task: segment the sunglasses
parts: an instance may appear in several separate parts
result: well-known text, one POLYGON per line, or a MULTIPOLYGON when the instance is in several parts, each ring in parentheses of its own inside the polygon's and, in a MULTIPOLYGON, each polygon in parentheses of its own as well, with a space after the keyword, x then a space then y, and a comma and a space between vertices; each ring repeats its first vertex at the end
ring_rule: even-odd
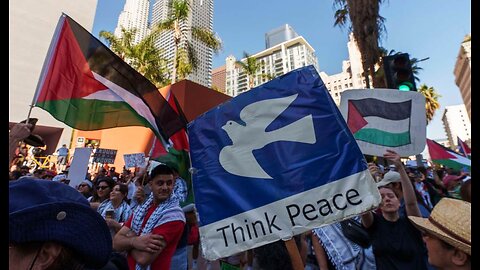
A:
POLYGON ((97 189, 100 190, 106 189, 110 187, 108 186, 97 186, 97 189))

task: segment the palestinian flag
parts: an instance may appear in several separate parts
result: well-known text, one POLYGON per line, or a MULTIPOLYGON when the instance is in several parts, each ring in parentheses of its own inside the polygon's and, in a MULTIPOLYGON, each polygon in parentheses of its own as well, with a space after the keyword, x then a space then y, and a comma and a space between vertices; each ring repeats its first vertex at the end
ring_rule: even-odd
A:
POLYGON ((471 156, 471 150, 465 142, 463 142, 457 135, 457 141, 459 152, 464 156, 468 158, 472 157, 471 156))
POLYGON ((427 143, 430 159, 435 163, 441 164, 445 166, 456 170, 460 170, 466 167, 470 170, 471 168, 471 160, 451 150, 432 140, 427 139, 427 143))
POLYGON ((410 120, 412 104, 410 100, 402 102, 393 103, 373 98, 367 98, 356 100, 348 100, 348 114, 347 125, 354 136, 356 140, 363 141, 374 144, 390 147, 397 147, 411 143, 410 130, 410 120))
MULTIPOLYGON (((186 201, 181 203, 181 206, 187 205, 194 202, 191 177, 189 170, 190 166, 189 146, 187 132, 186 134, 186 129, 181 129, 169 138, 167 146, 168 150, 165 147, 155 136, 153 139, 154 140, 150 155, 151 159, 167 164, 168 166, 176 168, 182 178, 186 181, 187 185, 188 193, 186 201)), ((163 88, 166 92, 165 96, 169 104, 182 119, 187 122, 182 110, 171 90, 171 86, 163 88)))
POLYGON ((150 128, 156 136, 166 141, 171 136, 186 126, 186 122, 171 108, 165 99, 151 82, 136 71, 75 21, 63 13, 56 29, 40 78, 33 104, 47 111, 58 120, 73 128, 81 130, 96 130, 116 127, 133 126, 144 126, 150 128))

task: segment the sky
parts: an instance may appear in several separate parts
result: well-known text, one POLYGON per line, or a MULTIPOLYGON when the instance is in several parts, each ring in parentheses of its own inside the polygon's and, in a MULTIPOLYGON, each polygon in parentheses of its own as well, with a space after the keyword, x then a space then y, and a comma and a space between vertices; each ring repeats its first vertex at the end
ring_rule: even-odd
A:
MULTIPOLYGON (((429 59, 418 64, 422 69, 419 74, 420 82, 416 82, 417 88, 422 84, 432 87, 442 96, 438 99, 442 107, 437 110, 433 119, 427 127, 427 137, 431 139, 443 139, 447 137, 443 127, 441 119, 445 106, 463 104, 459 89, 455 82, 453 71, 463 38, 471 32, 471 0, 448 1, 444 0, 401 0, 382 1, 379 14, 385 19, 386 34, 379 43, 385 49, 408 53, 413 58, 421 59, 429 57, 429 59)), ((264 34, 285 24, 289 24, 297 33, 305 38, 315 50, 320 70, 332 75, 341 72, 342 61, 348 59, 347 43, 349 30, 333 26, 335 8, 332 0, 303 0, 299 1, 285 0, 214 0, 213 30, 222 40, 223 50, 213 57, 213 68, 224 65, 227 55, 234 55, 237 59, 241 59, 244 51, 250 54, 254 54, 265 49, 264 34)), ((98 37, 98 33, 102 30, 113 32, 117 24, 119 15, 123 8, 125 0, 98 0, 92 34, 98 37)))

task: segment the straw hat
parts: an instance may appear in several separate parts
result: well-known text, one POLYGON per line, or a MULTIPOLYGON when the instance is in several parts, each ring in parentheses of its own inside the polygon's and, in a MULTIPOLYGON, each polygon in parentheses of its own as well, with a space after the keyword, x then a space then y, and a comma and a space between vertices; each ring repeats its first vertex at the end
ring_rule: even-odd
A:
POLYGON ((442 198, 434 208, 429 218, 409 216, 408 217, 414 224, 418 228, 431 234, 443 241, 457 248, 470 255, 471 255, 471 204, 468 202, 456 199, 446 198, 442 198))

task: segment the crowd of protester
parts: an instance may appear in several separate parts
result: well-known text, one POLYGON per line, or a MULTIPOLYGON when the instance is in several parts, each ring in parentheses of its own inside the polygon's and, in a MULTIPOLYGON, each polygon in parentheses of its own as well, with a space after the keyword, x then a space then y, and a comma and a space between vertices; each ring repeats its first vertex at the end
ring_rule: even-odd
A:
MULTIPOLYGON (((427 167, 406 166, 397 153, 388 149, 383 157, 389 165, 369 163, 368 167, 377 186, 382 200, 378 209, 366 212, 356 217, 308 231, 293 238, 297 252, 292 253, 285 241, 281 240, 215 261, 208 261, 203 258, 200 247, 201 243, 194 204, 184 205, 187 192, 185 182, 179 175, 175 165, 158 164, 147 169, 130 170, 124 167, 119 173, 115 167, 105 168, 100 166, 94 174, 87 173, 84 180, 75 187, 70 187, 66 171, 58 172, 46 169, 32 170, 28 167, 11 164, 9 190, 9 262, 13 269, 180 269, 248 269, 306 269, 310 270, 339 269, 471 269, 471 178, 468 172, 435 166, 427 167)), ((10 142, 17 145, 28 132, 19 128, 10 137, 10 142)))

